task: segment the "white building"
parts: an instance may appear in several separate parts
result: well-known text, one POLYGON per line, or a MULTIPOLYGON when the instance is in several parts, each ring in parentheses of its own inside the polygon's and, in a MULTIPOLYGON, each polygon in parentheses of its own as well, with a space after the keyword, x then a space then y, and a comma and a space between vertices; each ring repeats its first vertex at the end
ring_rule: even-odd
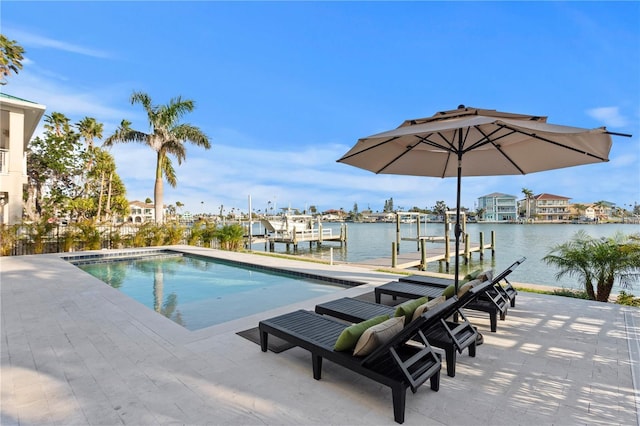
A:
POLYGON ((155 208, 153 203, 146 203, 139 201, 131 201, 129 204, 130 209, 130 213, 126 221, 138 224, 149 222, 155 222, 155 208))
POLYGON ((45 111, 45 106, 9 95, 0 92, 0 223, 10 225, 22 222, 23 213, 23 187, 28 184, 27 174, 26 153, 28 145, 45 111))
POLYGON ((478 198, 478 208, 483 210, 482 219, 484 221, 493 222, 514 221, 518 218, 517 209, 517 197, 510 195, 496 192, 478 198))

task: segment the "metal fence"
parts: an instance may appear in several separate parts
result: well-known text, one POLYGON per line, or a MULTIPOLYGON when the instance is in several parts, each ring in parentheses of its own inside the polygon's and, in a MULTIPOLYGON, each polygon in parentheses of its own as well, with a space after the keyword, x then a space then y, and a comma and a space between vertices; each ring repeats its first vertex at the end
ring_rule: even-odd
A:
POLYGON ((191 228, 187 227, 178 228, 179 235, 174 235, 171 242, 167 241, 166 229, 126 223, 119 225, 110 224, 87 227, 77 224, 64 225, 60 224, 54 224, 48 227, 31 225, 22 225, 2 228, 1 243, 1 255, 7 256, 54 253, 90 250, 127 248, 153 246, 159 246, 169 244, 182 244, 205 245, 209 247, 217 248, 217 241, 204 242, 191 240, 191 228))

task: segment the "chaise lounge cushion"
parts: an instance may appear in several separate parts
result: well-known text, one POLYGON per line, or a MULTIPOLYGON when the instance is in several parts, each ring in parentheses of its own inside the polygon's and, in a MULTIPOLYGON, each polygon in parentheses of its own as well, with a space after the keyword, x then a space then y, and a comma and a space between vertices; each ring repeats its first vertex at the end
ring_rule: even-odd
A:
POLYGON ((425 312, 441 303, 442 303, 446 300, 445 296, 440 296, 429 301, 417 307, 413 314, 412 319, 413 320, 415 320, 425 312))
POLYGON ((492 280, 493 278, 493 269, 487 269, 489 270, 482 271, 476 278, 482 281, 492 280))
POLYGON ((405 317, 405 325, 412 321, 414 310, 419 306, 423 304, 428 302, 428 297, 422 297, 417 299, 413 299, 403 303, 397 306, 394 316, 397 317, 405 317))
POLYGON ((472 288, 477 285, 483 282, 481 279, 476 279, 462 285, 458 290, 457 296, 460 298, 465 294, 472 288))
POLYGON ((448 299, 455 295, 455 286, 452 284, 450 285, 444 289, 442 295, 447 299, 448 299))
POLYGON ((354 349, 353 356, 364 356, 370 354, 373 350, 389 341, 404 328, 404 317, 393 317, 381 323, 368 328, 364 332, 358 340, 354 349))
POLYGON ((479 269, 474 271, 473 271, 468 274, 465 276, 464 277, 462 281, 465 282, 467 282, 476 279, 482 272, 483 271, 479 269))
POLYGON ((344 329, 336 341, 334 346, 334 350, 339 351, 348 351, 354 349, 359 339, 365 331, 367 329, 383 322, 389 319, 389 315, 381 315, 353 325, 344 329))

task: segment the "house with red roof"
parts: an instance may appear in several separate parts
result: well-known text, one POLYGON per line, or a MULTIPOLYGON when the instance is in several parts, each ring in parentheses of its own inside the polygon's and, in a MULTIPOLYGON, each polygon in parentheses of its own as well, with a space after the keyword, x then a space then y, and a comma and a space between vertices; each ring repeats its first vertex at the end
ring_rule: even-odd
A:
POLYGON ((535 195, 531 201, 531 208, 532 216, 541 221, 550 221, 554 222, 569 221, 571 216, 570 205, 570 198, 562 196, 545 193, 540 193, 542 194, 535 195))

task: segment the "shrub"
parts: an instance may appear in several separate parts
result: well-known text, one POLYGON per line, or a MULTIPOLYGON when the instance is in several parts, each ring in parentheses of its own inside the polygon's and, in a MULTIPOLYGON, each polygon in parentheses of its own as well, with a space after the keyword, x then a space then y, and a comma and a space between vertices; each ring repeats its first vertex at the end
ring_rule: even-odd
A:
POLYGON ((640 298, 639 298, 634 297, 634 295, 621 291, 618 296, 616 302, 617 303, 621 305, 631 306, 636 307, 640 307, 640 298))
POLYGON ((555 246, 549 254, 543 258, 546 263, 560 268, 555 278, 559 279, 566 275, 580 278, 589 299, 607 302, 615 282, 619 280, 621 287, 629 287, 640 278, 640 235, 625 235, 618 233, 611 237, 597 239, 590 236, 584 231, 578 231, 571 241, 555 246))
POLYGON ((240 249, 242 245, 244 237, 244 229, 241 225, 235 224, 230 225, 226 225, 219 229, 217 233, 217 238, 220 244, 221 248, 228 250, 236 251, 240 249))
POLYGON ((78 234, 78 238, 79 238, 84 250, 99 250, 101 247, 102 238, 100 232, 97 228, 94 222, 89 221, 78 222, 77 226, 79 230, 78 234))
POLYGON ((164 244, 171 245, 179 244, 183 241, 184 235, 185 227, 176 222, 165 225, 165 239, 164 244))
POLYGON ((5 256, 9 256, 17 240, 17 234, 19 225, 15 225, 9 226, 4 224, 0 224, 0 255, 5 256))

